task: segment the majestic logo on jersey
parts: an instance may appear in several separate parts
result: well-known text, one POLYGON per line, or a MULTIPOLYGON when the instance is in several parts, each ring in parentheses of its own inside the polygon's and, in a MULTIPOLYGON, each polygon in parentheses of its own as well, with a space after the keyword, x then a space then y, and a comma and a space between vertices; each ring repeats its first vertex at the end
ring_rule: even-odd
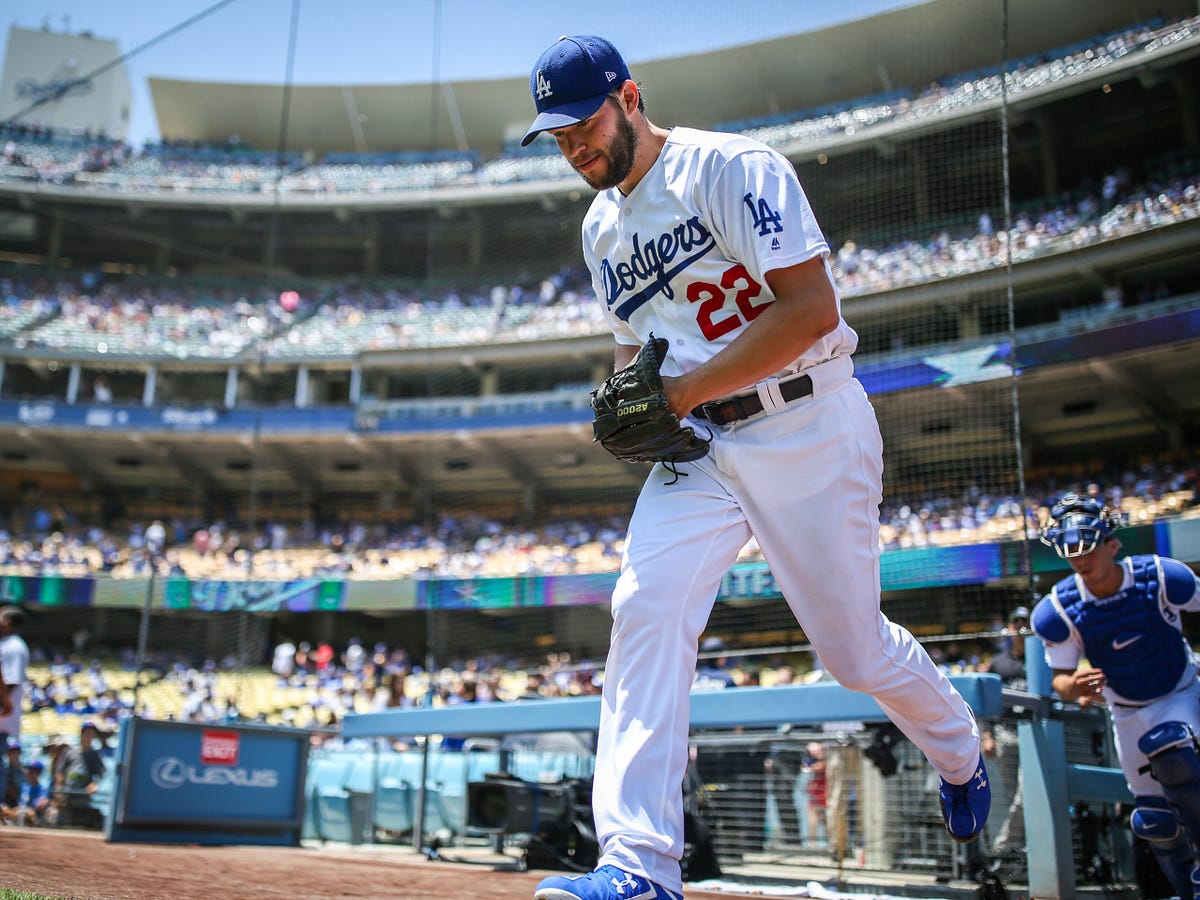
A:
POLYGON ((538 70, 536 80, 536 100, 541 101, 553 95, 553 91, 549 81, 544 75, 542 70, 538 70))
POLYGON ((626 261, 614 262, 606 257, 601 264, 601 277, 607 304, 621 320, 626 321, 642 305, 660 292, 668 299, 673 299, 674 292, 670 284, 671 279, 710 251, 716 246, 714 237, 697 215, 656 237, 643 241, 636 232, 632 237, 633 250, 626 261))

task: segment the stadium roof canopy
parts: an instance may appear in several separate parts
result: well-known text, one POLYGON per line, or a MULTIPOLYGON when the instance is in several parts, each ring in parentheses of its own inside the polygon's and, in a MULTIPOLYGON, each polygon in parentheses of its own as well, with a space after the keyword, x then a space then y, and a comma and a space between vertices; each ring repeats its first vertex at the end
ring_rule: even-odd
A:
MULTIPOLYGON (((661 124, 685 124, 701 127, 773 113, 806 109, 901 89, 917 92, 946 75, 995 66, 1000 62, 1000 3, 977 0, 928 0, 866 19, 753 44, 700 54, 648 61, 630 59, 631 74, 645 86, 650 117, 661 124)), ((504 140, 521 134, 534 114, 525 77, 480 81, 385 85, 305 85, 292 87, 287 152, 379 152, 470 149, 486 157, 499 153, 504 140)), ((278 145, 284 89, 282 84, 241 84, 150 78, 150 88, 163 138, 221 143, 233 136, 259 149, 273 152, 278 145)), ((1196 0, 1089 0, 1085 3, 1047 3, 1042 0, 1010 0, 1008 57, 1018 59, 1161 16, 1194 15, 1196 0)))

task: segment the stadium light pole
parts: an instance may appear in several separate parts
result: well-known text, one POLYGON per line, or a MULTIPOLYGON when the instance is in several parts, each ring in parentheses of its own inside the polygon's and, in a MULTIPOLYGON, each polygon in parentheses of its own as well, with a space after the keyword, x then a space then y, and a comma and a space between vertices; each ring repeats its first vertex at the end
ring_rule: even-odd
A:
POLYGON ((135 681, 133 693, 133 713, 137 717, 142 675, 144 670, 150 622, 160 549, 156 541, 148 540, 144 545, 150 564, 150 572, 148 577, 139 629, 135 665, 135 681))

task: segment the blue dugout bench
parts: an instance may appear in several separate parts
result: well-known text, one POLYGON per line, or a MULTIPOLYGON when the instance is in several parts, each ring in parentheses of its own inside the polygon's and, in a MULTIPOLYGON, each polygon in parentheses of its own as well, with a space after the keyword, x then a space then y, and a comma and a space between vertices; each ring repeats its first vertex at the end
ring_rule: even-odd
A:
MULTIPOLYGON (((1069 812, 1072 799, 1111 803, 1132 800, 1120 770, 1067 764, 1062 725, 1045 715, 1050 705, 1049 671, 1045 667, 1040 640, 1029 636, 1026 648, 1031 690, 1023 702, 1035 711, 1031 720, 1019 722, 1019 748, 1025 788, 1024 811, 1027 838, 1030 895, 1049 900, 1072 900, 1076 896, 1069 812)), ((517 734, 596 730, 600 712, 599 696, 425 709, 408 709, 346 716, 342 731, 344 739, 460 735, 497 738, 517 734)), ((717 729, 815 725, 832 721, 884 722, 887 718, 873 697, 830 683, 692 693, 691 724, 694 729, 717 729)), ((1004 712, 1005 696, 998 675, 968 674, 950 678, 979 719, 997 718, 1004 712)), ((426 748, 422 775, 414 778, 421 787, 416 809, 423 809, 431 762, 426 748)))

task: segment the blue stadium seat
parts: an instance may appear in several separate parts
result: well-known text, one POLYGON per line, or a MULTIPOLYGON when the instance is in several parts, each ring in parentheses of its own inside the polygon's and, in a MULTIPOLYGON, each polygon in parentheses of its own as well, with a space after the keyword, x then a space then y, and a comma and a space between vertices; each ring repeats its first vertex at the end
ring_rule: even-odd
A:
POLYGON ((306 789, 309 810, 306 813, 306 831, 311 821, 312 836, 322 841, 338 841, 356 844, 362 842, 365 832, 364 810, 369 803, 369 794, 350 790, 347 786, 358 755, 342 754, 319 755, 314 753, 309 762, 306 789))
POLYGON ((375 797, 373 825, 378 829, 397 834, 410 834, 414 826, 413 805, 413 788, 405 782, 381 783, 375 797))
MULTIPOLYGON (((426 780, 426 797, 423 830, 427 836, 444 829, 453 829, 453 816, 445 814, 442 797, 443 783, 440 773, 443 754, 432 752, 429 757, 429 769, 426 780)), ((401 783, 408 785, 410 814, 415 822, 407 827, 411 829, 415 823, 416 806, 423 764, 421 752, 403 751, 395 754, 395 758, 387 763, 386 778, 392 785, 392 790, 396 790, 401 783)), ((389 802, 401 802, 397 796, 389 797, 389 802)))

